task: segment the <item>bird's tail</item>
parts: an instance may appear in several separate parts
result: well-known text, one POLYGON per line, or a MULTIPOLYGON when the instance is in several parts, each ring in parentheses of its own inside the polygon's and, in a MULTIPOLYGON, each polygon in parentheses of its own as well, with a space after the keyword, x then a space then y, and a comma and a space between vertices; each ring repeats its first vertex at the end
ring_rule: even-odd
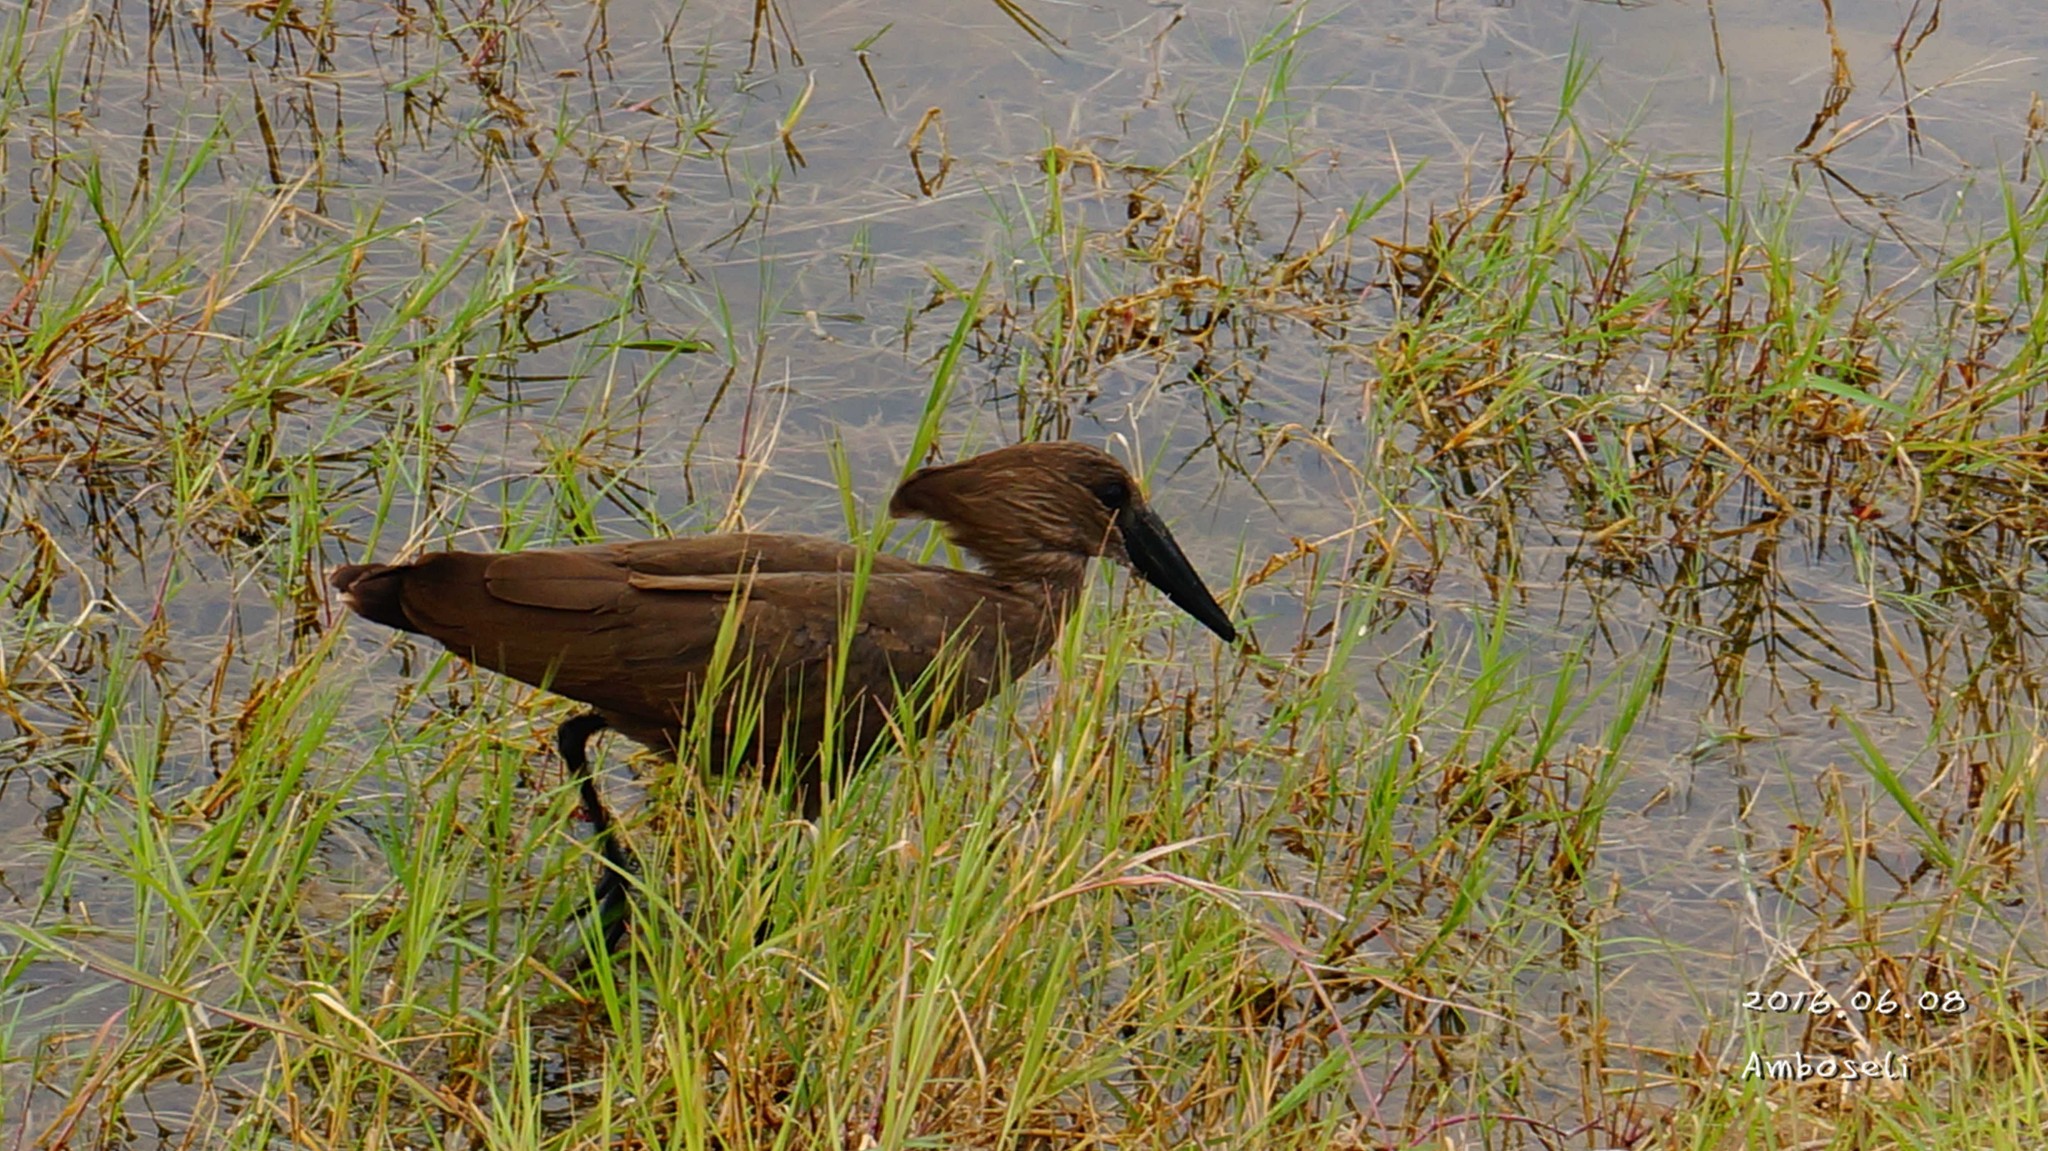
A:
POLYGON ((329 578, 330 585, 340 594, 343 601, 354 613, 375 623, 418 634, 419 630, 408 618, 403 610, 401 592, 405 568, 382 564, 350 564, 336 569, 329 578))

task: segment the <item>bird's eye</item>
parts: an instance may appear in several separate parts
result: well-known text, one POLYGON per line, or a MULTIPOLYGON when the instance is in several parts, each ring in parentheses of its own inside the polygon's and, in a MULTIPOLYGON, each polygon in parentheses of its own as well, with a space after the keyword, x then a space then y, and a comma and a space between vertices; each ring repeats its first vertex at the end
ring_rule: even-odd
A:
POLYGON ((1091 492, 1103 506, 1113 511, 1120 511, 1127 505, 1130 495, 1129 488, 1125 481, 1119 478, 1111 478, 1091 485, 1091 492))

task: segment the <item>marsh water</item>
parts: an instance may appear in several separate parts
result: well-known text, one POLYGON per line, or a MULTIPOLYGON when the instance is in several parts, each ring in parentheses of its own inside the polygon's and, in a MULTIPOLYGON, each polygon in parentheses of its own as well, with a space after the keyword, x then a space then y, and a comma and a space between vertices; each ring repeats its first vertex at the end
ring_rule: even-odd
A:
MULTIPOLYGON (((1597 967, 1604 1066, 1655 1079, 1665 1060, 1748 1050, 1744 992, 1779 985, 1787 945, 1844 996, 1872 976, 1841 938, 1849 907, 1944 905, 1932 827, 1984 823, 2011 893, 1945 923, 1959 951, 1999 957, 1998 994, 2039 1002, 2043 937, 2031 808, 1985 815, 1970 779, 2032 762, 2041 648, 2037 519, 2024 469, 1951 467, 1925 482, 1926 453, 1967 453, 1884 424, 1934 377, 2011 369, 2038 284, 1970 279, 1955 257, 2037 198, 2048 27, 1997 4, 1579 3, 1033 4, 1030 29, 990 2, 826 6, 543 4, 470 13, 432 5, 0 4, 15 62, 0 101, 0 341, 14 347, 0 477, 0 563, 16 618, 0 625, 0 902, 14 923, 120 931, 135 877, 79 863, 120 821, 69 820, 79 763, 108 746, 149 751, 160 806, 206 794, 255 699, 338 618, 320 578, 332 564, 433 546, 501 547, 725 527, 844 534, 839 462, 861 527, 882 512, 965 306, 978 308, 941 408, 939 450, 949 458, 1028 436, 1099 442, 1144 468, 1156 506, 1277 667, 1335 667, 1368 731, 1418 665, 1452 683, 1414 752, 1460 766, 1473 675, 1503 667, 1511 686, 1479 726, 1528 742, 1558 685, 1584 701, 1533 776, 1616 758, 1586 890, 1606 953, 1516 969, 1529 1016, 1513 1029, 1558 1098, 1580 1091, 1584 1044, 1549 1032, 1597 967), (1798 263, 1743 262, 1732 308, 1790 318, 1784 341, 1629 339, 1599 326, 1641 300, 1587 300, 1565 276, 1524 286, 1534 339, 1404 360, 1399 331, 1433 315, 1424 281, 1539 159, 1560 231, 1629 239, 1627 265, 1576 271, 1648 285, 1682 277, 1746 213, 1798 263), (1813 404, 1846 404, 1766 454, 1716 431, 1698 381, 1754 371, 1759 394, 1804 370, 1826 379, 1813 404), (1813 369, 1794 332, 1802 316, 1867 341, 1873 376, 1813 369), (1545 388, 1556 427, 1511 423, 1486 388, 1511 376, 1545 388), (2004 337, 1937 351, 1961 308, 1997 314, 2004 337), (272 477, 245 498, 204 498, 194 467, 272 477), (1638 497, 1597 496, 1574 462, 1619 460, 1638 497), (1799 276, 1820 267, 1856 291, 1799 297, 1799 276), (80 300, 72 335, 38 326, 80 300)), ((10 974, 9 1096, 34 1113, 29 1051, 103 1026, 131 989, 33 957, 10 974)), ((361 626, 325 655, 354 690, 337 728, 368 747, 391 733, 390 683, 413 671, 361 626)), ((2020 382, 1985 402, 1985 437, 2030 435, 2039 393, 2020 382)), ((376 877, 375 853, 341 835, 324 847, 337 900, 376 877)), ((1223 700, 1250 732, 1282 702, 1241 684, 1223 700)), ((1134 589, 1127 602, 1189 645, 1192 627, 1134 589)), ((1217 684, 1204 656, 1177 686, 1217 684)))

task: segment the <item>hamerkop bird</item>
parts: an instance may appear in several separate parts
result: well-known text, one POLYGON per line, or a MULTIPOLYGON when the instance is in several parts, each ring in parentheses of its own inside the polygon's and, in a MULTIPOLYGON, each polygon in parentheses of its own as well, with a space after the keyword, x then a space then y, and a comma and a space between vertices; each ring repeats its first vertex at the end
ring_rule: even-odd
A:
POLYGON ((558 748, 575 777, 606 862, 597 889, 608 944, 623 933, 628 852, 618 844, 584 751, 588 737, 607 726, 660 753, 675 755, 696 712, 709 701, 709 764, 795 771, 807 816, 816 814, 823 772, 857 765, 912 702, 934 731, 973 711, 1046 656, 1081 589, 1090 556, 1122 561, 1225 641, 1235 641, 1235 629, 1124 468, 1101 450, 1069 441, 1016 445, 912 474, 892 495, 890 515, 935 519, 985 570, 973 572, 876 555, 860 590, 857 621, 844 637, 841 616, 856 593, 856 547, 810 536, 738 533, 502 553, 441 552, 398 564, 344 565, 330 580, 352 612, 371 621, 432 638, 473 663, 592 706, 559 727, 558 748), (828 702, 843 642, 845 667, 829 756, 825 749, 828 702), (721 661, 727 674, 707 692, 705 679, 721 661))

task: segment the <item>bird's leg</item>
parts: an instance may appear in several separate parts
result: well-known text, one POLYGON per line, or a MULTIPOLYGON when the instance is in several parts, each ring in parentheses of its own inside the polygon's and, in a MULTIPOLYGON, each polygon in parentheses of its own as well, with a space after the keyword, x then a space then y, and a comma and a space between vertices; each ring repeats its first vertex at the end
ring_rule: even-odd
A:
POLYGON ((629 903, 627 875, 637 867, 631 851, 624 846, 598 791, 595 775, 585 752, 588 738, 607 727, 606 721, 596 712, 577 715, 560 724, 557 735, 559 751, 566 767, 578 781, 582 804, 593 828, 594 839, 603 858, 596 883, 594 904, 607 950, 616 950, 629 924, 629 903))

